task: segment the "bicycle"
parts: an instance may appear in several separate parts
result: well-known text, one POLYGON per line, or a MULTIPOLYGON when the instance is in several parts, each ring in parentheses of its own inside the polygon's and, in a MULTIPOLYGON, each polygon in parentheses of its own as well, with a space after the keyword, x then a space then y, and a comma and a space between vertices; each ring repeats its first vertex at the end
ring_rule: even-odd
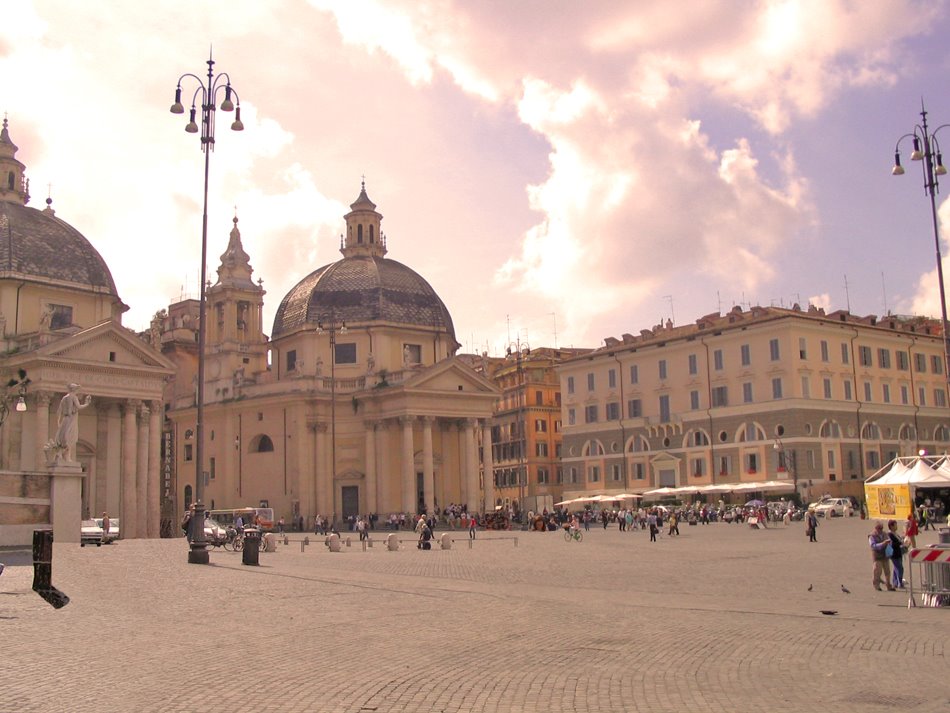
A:
POLYGON ((579 529, 574 530, 567 528, 564 532, 565 541, 571 542, 572 540, 580 543, 583 539, 583 532, 579 529))

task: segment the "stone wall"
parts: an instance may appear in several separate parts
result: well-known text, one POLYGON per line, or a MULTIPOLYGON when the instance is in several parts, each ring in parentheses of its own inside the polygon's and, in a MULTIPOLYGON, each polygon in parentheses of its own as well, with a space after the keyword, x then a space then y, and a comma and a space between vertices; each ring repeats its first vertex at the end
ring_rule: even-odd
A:
POLYGON ((0 546, 31 545, 33 531, 38 528, 51 526, 51 480, 50 473, 0 471, 0 546))

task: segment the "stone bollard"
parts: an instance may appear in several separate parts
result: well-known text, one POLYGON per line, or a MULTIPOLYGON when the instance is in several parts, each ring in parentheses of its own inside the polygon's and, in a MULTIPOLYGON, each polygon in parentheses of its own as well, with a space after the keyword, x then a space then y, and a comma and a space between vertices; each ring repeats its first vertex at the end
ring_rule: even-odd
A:
POLYGON ((341 552, 341 543, 339 535, 333 533, 327 537, 327 544, 330 552, 341 552))
POLYGON ((450 550, 452 546, 452 542, 451 538, 450 533, 446 532, 441 536, 440 541, 441 549, 446 550, 450 550))
POLYGON ((289 545, 289 537, 286 535, 285 534, 283 543, 285 546, 289 545))
POLYGON ((53 550, 53 530, 34 530, 33 537, 33 555, 34 573, 33 590, 57 610, 69 603, 69 597, 51 584, 51 570, 53 550))
POLYGON ((399 548, 399 544, 398 537, 396 533, 390 533, 387 538, 387 547, 389 551, 397 551, 399 548))
POLYGON ((364 553, 367 549, 367 540, 361 540, 362 551, 364 551, 364 553))
POLYGON ((277 548, 277 544, 276 537, 273 533, 264 533, 264 544, 265 542, 264 552, 269 553, 276 552, 277 548))
POLYGON ((469 549, 473 549, 474 541, 475 540, 470 538, 468 542, 469 549))
POLYGON ((351 547, 351 538, 349 537, 347 537, 345 541, 345 544, 347 548, 351 547))
POLYGON ((514 546, 517 547, 518 547, 518 539, 516 536, 514 539, 514 546))
POLYGON ((371 548, 373 547, 373 541, 371 538, 367 538, 366 542, 368 543, 368 547, 371 548))

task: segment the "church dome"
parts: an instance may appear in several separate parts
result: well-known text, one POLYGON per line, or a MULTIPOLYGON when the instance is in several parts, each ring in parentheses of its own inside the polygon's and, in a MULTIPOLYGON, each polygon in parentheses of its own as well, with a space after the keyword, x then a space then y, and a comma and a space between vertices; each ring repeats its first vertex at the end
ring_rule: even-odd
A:
POLYGON ((427 281, 407 266, 393 260, 370 255, 348 257, 320 268, 301 280, 285 297, 278 308, 273 327, 272 340, 304 327, 315 328, 318 321, 330 318, 350 324, 379 322, 426 327, 445 332, 455 341, 454 327, 447 308, 427 281))
POLYGON ((380 228, 382 217, 366 194, 364 182, 359 196, 346 216, 347 232, 341 246, 344 259, 317 269, 302 280, 285 296, 277 311, 272 332, 272 340, 306 327, 316 328, 318 321, 332 319, 350 324, 377 322, 426 328, 446 333, 455 341, 454 327, 448 310, 428 282, 410 268, 386 257, 386 239, 380 228))
POLYGON ((67 287, 77 287, 118 297, 115 283, 106 263, 98 252, 80 232, 56 216, 50 205, 52 201, 47 199, 47 208, 42 211, 26 206, 29 199, 28 184, 23 175, 24 165, 15 159, 17 148, 10 139, 5 118, 0 135, 0 277, 51 282, 67 287))

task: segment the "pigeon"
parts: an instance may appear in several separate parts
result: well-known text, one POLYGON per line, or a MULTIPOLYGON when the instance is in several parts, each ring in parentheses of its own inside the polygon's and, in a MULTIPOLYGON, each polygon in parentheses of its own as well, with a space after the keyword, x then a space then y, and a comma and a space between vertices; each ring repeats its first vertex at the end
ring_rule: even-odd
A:
POLYGON ((847 589, 842 583, 841 587, 840 587, 842 592, 846 594, 850 594, 851 593, 849 589, 847 589))
POLYGON ((813 589, 813 585, 811 584, 808 585, 807 591, 811 592, 813 589))

